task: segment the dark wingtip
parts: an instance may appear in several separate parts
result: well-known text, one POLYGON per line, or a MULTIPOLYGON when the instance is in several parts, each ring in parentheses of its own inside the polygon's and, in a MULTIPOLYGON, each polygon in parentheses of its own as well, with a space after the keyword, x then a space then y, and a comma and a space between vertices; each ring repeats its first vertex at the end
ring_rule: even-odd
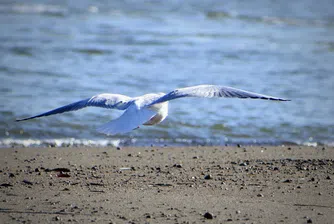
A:
POLYGON ((278 98, 263 98, 265 99, 277 101, 292 101, 290 99, 278 98))
POLYGON ((17 119, 14 121, 18 122, 32 119, 30 116, 29 118, 25 118, 17 119))
POLYGON ((276 101, 292 101, 289 99, 279 98, 275 98, 274 97, 270 98, 259 98, 262 99, 276 101))

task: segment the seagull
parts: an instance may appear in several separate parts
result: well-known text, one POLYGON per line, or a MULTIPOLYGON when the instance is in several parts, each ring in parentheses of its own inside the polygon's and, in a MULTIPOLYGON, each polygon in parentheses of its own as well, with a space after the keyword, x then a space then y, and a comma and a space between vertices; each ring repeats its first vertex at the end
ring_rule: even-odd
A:
POLYGON ((109 109, 125 110, 125 112, 119 117, 99 127, 96 131, 109 135, 113 135, 126 133, 138 128, 142 125, 153 125, 161 123, 168 115, 168 103, 172 100, 185 97, 194 97, 211 98, 215 97, 232 98, 246 98, 279 101, 290 101, 290 100, 256 93, 230 87, 215 85, 198 85, 189 87, 176 89, 166 94, 164 93, 151 93, 136 97, 131 97, 119 94, 111 94, 107 93, 99 94, 89 98, 72 103, 38 115, 16 120, 17 121, 23 121, 45 116, 53 115, 71 111, 75 111, 87 107, 99 107, 109 109))

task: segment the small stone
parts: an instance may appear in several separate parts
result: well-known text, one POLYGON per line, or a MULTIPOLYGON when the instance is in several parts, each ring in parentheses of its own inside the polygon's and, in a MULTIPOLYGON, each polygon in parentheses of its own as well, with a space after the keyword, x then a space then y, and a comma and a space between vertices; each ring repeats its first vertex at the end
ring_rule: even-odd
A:
POLYGON ((204 218, 209 219, 213 219, 213 214, 212 214, 208 212, 207 211, 204 215, 204 218))
POLYGON ((206 175, 205 175, 204 179, 206 180, 213 179, 212 175, 210 174, 206 175))
POLYGON ((287 179, 282 182, 284 183, 291 183, 293 181, 291 179, 287 179))
POLYGON ((93 166, 91 169, 97 171, 95 170, 99 170, 98 166, 93 166))
POLYGON ((264 195, 262 194, 257 194, 257 197, 264 197, 264 195))
POLYGON ((59 216, 55 216, 57 217, 54 217, 55 222, 56 221, 60 221, 60 217, 59 216))
POLYGON ((27 180, 23 180, 22 182, 28 185, 33 185, 33 183, 32 182, 27 180))
POLYGON ((174 164, 174 167, 181 168, 182 168, 182 164, 174 164))
POLYGON ((16 176, 12 173, 9 173, 9 177, 12 178, 16 176))
POLYGON ((60 172, 56 174, 57 177, 62 178, 66 178, 70 177, 70 175, 66 173, 62 172, 60 172))
POLYGON ((327 176, 326 179, 329 180, 332 178, 329 176, 327 176))
POLYGON ((120 150, 121 150, 121 147, 118 147, 115 149, 120 150))
POLYGON ((307 221, 307 223, 313 223, 313 222, 311 218, 310 217, 307 221))
POLYGON ((13 185, 6 183, 2 183, 4 184, 0 184, 0 187, 12 187, 13 185))
POLYGON ((228 221, 234 221, 230 218, 228 219, 226 220, 228 221))
POLYGON ((239 209, 238 211, 237 209, 236 214, 240 214, 241 213, 239 209))

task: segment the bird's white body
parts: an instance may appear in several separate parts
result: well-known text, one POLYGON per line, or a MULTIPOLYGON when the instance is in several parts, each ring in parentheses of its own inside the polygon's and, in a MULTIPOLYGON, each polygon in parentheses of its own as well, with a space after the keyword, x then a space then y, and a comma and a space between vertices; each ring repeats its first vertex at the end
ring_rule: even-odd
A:
MULTIPOLYGON (((154 125, 162 122, 168 115, 168 101, 165 102, 151 105, 147 108, 156 112, 157 113, 142 125, 154 125)), ((142 96, 138 97, 138 103, 144 106, 150 104, 164 95, 166 95, 164 93, 160 93, 154 94, 156 93, 152 93, 150 94, 146 94, 142 96)))
POLYGON ((163 102, 165 103, 154 104, 156 105, 151 106, 151 109, 155 111, 156 111, 156 115, 155 115, 148 120, 147 122, 143 123, 143 125, 153 125, 161 123, 168 115, 168 102, 163 102))
POLYGON ((259 94, 229 87, 212 85, 198 85, 200 86, 195 86, 177 89, 166 94, 162 93, 152 93, 137 97, 132 98, 124 95, 116 94, 108 94, 106 93, 97 95, 90 98, 73 103, 35 116, 16 120, 19 121, 28 120, 40 117, 77 110, 90 106, 101 107, 111 109, 125 110, 125 112, 118 118, 103 125, 97 129, 100 132, 113 135, 128 132, 137 128, 141 125, 153 125, 161 123, 168 115, 168 102, 171 100, 183 97, 203 97, 207 98, 218 97, 228 97, 262 99, 280 101, 288 101, 288 100, 280 98, 259 94))

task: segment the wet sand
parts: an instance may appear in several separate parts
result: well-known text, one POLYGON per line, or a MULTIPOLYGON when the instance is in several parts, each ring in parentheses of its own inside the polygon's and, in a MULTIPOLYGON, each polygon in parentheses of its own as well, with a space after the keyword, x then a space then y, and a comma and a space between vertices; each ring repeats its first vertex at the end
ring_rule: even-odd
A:
POLYGON ((177 147, 95 148, 18 148, 0 149, 0 223, 46 223, 50 222, 63 223, 232 223, 333 223, 334 217, 334 147, 273 146, 220 147, 177 147))

